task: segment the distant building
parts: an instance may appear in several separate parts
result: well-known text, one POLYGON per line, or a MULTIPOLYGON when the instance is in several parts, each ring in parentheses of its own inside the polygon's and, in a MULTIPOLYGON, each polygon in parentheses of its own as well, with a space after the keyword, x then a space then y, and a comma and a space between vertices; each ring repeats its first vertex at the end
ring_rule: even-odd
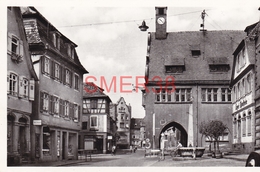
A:
POLYGON ((145 126, 143 120, 143 118, 132 118, 131 121, 130 129, 131 133, 130 136, 131 134, 131 145, 134 146, 138 147, 142 147, 142 144, 145 139, 145 126))
POLYGON ((50 161, 74 159, 78 158, 78 134, 81 129, 81 115, 83 88, 81 83, 83 83, 83 74, 89 73, 80 63, 76 50, 77 45, 64 35, 57 30, 52 24, 33 7, 29 7, 27 8, 22 8, 23 20, 26 34, 29 45, 29 49, 31 53, 31 59, 33 63, 33 67, 39 80, 35 85, 35 100, 33 104, 31 122, 31 157, 33 161, 50 161))
POLYGON ((80 148, 87 150, 95 150, 95 152, 103 153, 107 153, 107 151, 111 151, 111 149, 115 139, 115 124, 114 119, 110 117, 109 109, 111 100, 107 95, 102 92, 105 91, 93 83, 85 83, 83 93, 83 106, 82 125, 82 129, 80 133, 80 148))
POLYGON ((260 69, 259 50, 259 45, 260 41, 258 37, 260 27, 259 22, 246 27, 245 31, 247 35, 240 43, 236 49, 233 54, 234 56, 232 72, 231 81, 232 93, 233 97, 232 101, 233 107, 232 105, 233 139, 233 145, 234 149, 239 151, 242 153, 249 153, 255 150, 260 148, 260 81, 259 77, 260 69))
POLYGON ((19 164, 30 160, 30 153, 32 153, 31 147, 31 139, 30 130, 32 121, 32 105, 35 98, 35 82, 38 78, 33 69, 33 65, 30 57, 29 46, 26 37, 21 12, 19 7, 8 7, 7 10, 7 165, 19 165, 19 164))
MULTIPOLYGON (((229 87, 231 72, 232 58, 232 54, 239 43, 245 35, 243 31, 208 31, 204 30, 200 31, 172 32, 167 32, 166 28, 167 24, 167 17, 166 18, 167 7, 156 7, 156 33, 148 33, 148 44, 146 60, 146 84, 145 82, 146 90, 143 94, 143 103, 146 113, 144 120, 146 127, 146 134, 147 140, 151 142, 151 148, 160 148, 160 139, 162 132, 167 136, 169 146, 176 146, 177 141, 181 142, 183 146, 208 146, 208 140, 200 137, 199 128, 201 122, 215 119, 222 120, 232 131, 232 121, 231 116, 232 112, 231 91, 229 87)), ((232 134, 227 130, 224 135, 220 139, 220 145, 231 146, 232 142, 232 134)), ((173 25, 179 23, 168 23, 173 25)))
POLYGON ((129 148, 129 147, 131 143, 130 133, 131 115, 131 106, 126 104, 126 103, 123 97, 121 97, 117 103, 111 106, 112 110, 115 106, 116 110, 115 111, 117 118, 117 137, 116 144, 118 148, 129 148))

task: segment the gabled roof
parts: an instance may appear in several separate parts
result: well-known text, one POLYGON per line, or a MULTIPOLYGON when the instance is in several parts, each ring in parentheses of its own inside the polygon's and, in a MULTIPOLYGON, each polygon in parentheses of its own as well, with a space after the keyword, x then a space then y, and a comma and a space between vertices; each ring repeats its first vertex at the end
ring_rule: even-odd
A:
POLYGON ((102 92, 105 90, 99 87, 95 84, 92 82, 86 82, 88 83, 84 83, 83 88, 83 98, 107 98, 111 103, 111 100, 109 96, 102 92))
POLYGON ((23 8, 22 7, 23 11, 22 15, 24 19, 24 25, 26 32, 27 39, 30 46, 37 46, 43 50, 48 49, 53 52, 54 52, 59 56, 70 63, 77 66, 80 69, 85 73, 89 73, 88 72, 83 66, 79 60, 76 50, 74 52, 74 59, 68 57, 67 52, 67 48, 66 44, 68 43, 72 45, 76 48, 78 46, 55 28, 45 17, 41 15, 39 11, 35 10, 37 9, 33 7, 26 7, 28 8, 23 8), (58 34, 59 34, 62 41, 60 41, 60 50, 57 50, 54 45, 50 34, 54 32, 58 34))
POLYGON ((131 115, 131 107, 130 105, 131 104, 127 105, 123 97, 119 97, 121 98, 117 101, 116 105, 118 105, 121 100, 122 100, 128 109, 128 110, 131 115))
POLYGON ((223 63, 231 66, 233 58, 232 59, 232 54, 235 49, 241 40, 245 37, 245 33, 242 31, 231 31, 224 30, 220 31, 207 31, 203 32, 199 31, 175 32, 171 32, 167 33, 167 38, 162 40, 155 39, 155 32, 151 33, 150 51, 148 56, 149 60, 149 77, 148 84, 154 76, 159 76, 163 79, 170 75, 174 75, 175 81, 198 80, 212 80, 213 76, 214 75, 214 80, 229 80, 231 72, 230 71, 221 73, 217 75, 209 72, 209 63, 223 63), (175 63, 179 65, 185 65, 185 71, 181 74, 173 74, 165 73, 165 66, 171 63, 175 63), (200 50, 200 55, 196 56, 192 56, 192 51, 196 50, 200 50))
POLYGON ((252 65, 255 64, 255 44, 254 40, 250 40, 249 38, 246 38, 242 40, 235 50, 233 54, 233 64, 231 78, 230 86, 232 86, 234 84, 235 80, 234 76, 235 74, 237 60, 237 56, 241 51, 244 48, 244 46, 247 51, 249 63, 250 64, 252 65))

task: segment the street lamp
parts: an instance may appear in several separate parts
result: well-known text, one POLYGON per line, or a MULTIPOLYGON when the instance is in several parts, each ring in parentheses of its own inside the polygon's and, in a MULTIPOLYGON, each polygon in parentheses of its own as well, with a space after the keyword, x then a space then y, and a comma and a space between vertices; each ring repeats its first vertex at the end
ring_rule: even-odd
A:
POLYGON ((146 30, 150 27, 146 26, 146 24, 144 20, 143 21, 141 26, 139 26, 139 29, 142 31, 148 31, 146 30))

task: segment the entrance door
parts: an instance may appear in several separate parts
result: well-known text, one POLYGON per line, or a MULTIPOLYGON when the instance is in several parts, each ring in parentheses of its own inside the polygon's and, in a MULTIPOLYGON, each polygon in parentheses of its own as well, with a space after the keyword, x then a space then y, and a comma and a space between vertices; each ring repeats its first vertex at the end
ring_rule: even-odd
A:
POLYGON ((23 155, 26 151, 26 140, 25 127, 24 126, 20 126, 19 129, 19 142, 20 146, 19 151, 20 155, 23 155))
POLYGON ((66 133, 63 133, 62 136, 62 159, 65 159, 65 145, 66 137, 66 133))

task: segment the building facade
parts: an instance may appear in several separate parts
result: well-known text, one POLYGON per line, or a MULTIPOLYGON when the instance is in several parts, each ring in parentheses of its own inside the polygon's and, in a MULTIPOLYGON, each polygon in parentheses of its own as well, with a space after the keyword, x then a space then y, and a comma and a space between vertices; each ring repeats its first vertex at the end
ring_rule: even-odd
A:
POLYGON ((253 150, 254 146, 255 134, 253 129, 255 128, 255 108, 254 104, 255 104, 254 100, 255 96, 254 87, 255 86, 254 81, 255 76, 254 67, 254 40, 250 40, 248 37, 241 42, 237 48, 234 53, 234 58, 232 75, 231 82, 232 91, 233 95, 232 108, 233 130, 233 145, 235 149, 240 149, 244 153, 249 153, 253 150))
POLYGON ((115 123, 111 117, 109 112, 111 100, 107 95, 102 92, 105 91, 93 83, 85 83, 83 93, 83 104, 82 125, 82 129, 80 133, 80 148, 86 150, 93 150, 98 153, 106 153, 111 150, 114 143, 115 137, 115 123))
POLYGON ((38 79, 33 69, 32 62, 30 58, 30 53, 28 50, 28 44, 25 33, 21 12, 19 7, 8 7, 7 10, 7 78, 7 165, 18 165, 24 161, 28 161, 29 156, 31 152, 30 129, 31 120, 32 114, 32 106, 34 99, 34 94, 35 82, 38 79))
MULTIPOLYGON (((148 43, 145 72, 145 90, 143 94, 143 104, 146 114, 144 120, 146 127, 146 136, 152 148, 160 148, 160 137, 163 132, 166 136, 168 141, 167 143, 169 147, 174 147, 179 140, 183 146, 207 146, 208 142, 203 138, 199 132, 199 127, 201 122, 215 119, 222 120, 232 131, 232 120, 230 116, 232 113, 231 91, 229 87, 231 72, 232 54, 245 34, 241 31, 209 31, 205 30, 199 31, 173 32, 168 33, 166 29, 167 19, 167 7, 156 7, 156 33, 148 33, 148 43)), ((232 140, 232 133, 227 131, 220 140, 220 145, 231 146, 232 140)))
POLYGON ((142 118, 132 118, 131 121, 130 129, 131 133, 130 136, 131 134, 131 144, 132 146, 141 148, 142 146, 143 141, 145 141, 145 126, 142 118))
POLYGON ((121 149, 128 148, 129 148, 131 143, 130 129, 131 119, 131 106, 126 104, 126 103, 123 97, 120 97, 120 98, 116 104, 115 104, 117 120, 117 139, 116 144, 118 148, 123 148, 121 149))
POLYGON ((78 46, 60 32, 45 18, 33 7, 22 8, 23 21, 31 55, 31 59, 33 63, 33 67, 39 80, 35 85, 35 100, 33 103, 31 122, 31 157, 33 161, 51 161, 60 160, 77 159, 78 155, 78 134, 81 129, 81 120, 82 92, 83 74, 88 73, 85 68, 81 65, 75 49, 78 46))
POLYGON ((260 144, 260 136, 259 131, 260 127, 259 120, 260 122, 259 107, 259 80, 257 76, 259 72, 259 52, 259 42, 258 38, 259 32, 259 22, 258 22, 245 28, 247 35, 241 42, 232 55, 234 55, 233 67, 232 72, 231 83, 233 99, 232 104, 233 132, 233 145, 234 149, 239 151, 242 153, 249 153, 259 148, 260 144))

